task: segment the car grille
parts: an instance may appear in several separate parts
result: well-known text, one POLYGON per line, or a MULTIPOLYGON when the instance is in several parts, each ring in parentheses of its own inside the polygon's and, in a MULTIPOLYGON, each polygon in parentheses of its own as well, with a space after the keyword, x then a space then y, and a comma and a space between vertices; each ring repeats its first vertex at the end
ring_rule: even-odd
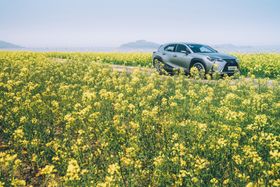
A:
POLYGON ((235 59, 224 59, 226 60, 223 60, 227 62, 223 70, 223 72, 230 72, 234 73, 234 71, 232 70, 228 70, 228 67, 231 66, 237 66, 239 68, 238 64, 235 59))

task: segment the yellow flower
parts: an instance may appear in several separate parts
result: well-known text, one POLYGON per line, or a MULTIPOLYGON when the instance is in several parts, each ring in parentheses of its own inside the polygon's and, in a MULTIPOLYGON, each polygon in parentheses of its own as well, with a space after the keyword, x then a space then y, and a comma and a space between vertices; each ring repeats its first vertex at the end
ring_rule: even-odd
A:
POLYGON ((15 187, 22 186, 26 186, 26 181, 25 180, 17 179, 13 179, 11 184, 13 185, 11 186, 17 186, 15 187))
POLYGON ((19 128, 15 130, 13 134, 14 138, 17 139, 22 139, 24 136, 24 132, 22 128, 19 128))
POLYGON ((130 122, 130 125, 132 129, 137 130, 138 130, 140 126, 139 125, 139 124, 134 122, 130 122))
POLYGON ((5 183, 0 181, 0 187, 4 187, 5 183))
POLYGON ((218 184, 218 180, 215 178, 213 178, 209 181, 213 184, 218 184))
POLYGON ((255 187, 254 183, 250 182, 245 186, 248 187, 255 187))
POLYGON ((155 167, 157 167, 161 166, 164 160, 164 157, 160 156, 159 156, 155 158, 153 164, 154 162, 155 167))
POLYGON ((50 175, 56 172, 56 170, 54 166, 52 165, 46 165, 45 167, 41 169, 37 175, 37 176, 44 175, 50 175))
POLYGON ((262 126, 263 124, 264 126, 267 122, 267 117, 264 113, 263 115, 257 115, 255 118, 255 123, 262 126))
POLYGON ((133 160, 131 158, 124 156, 122 157, 121 158, 121 162, 126 166, 131 166, 133 164, 133 160))
POLYGON ((223 185, 227 185, 229 183, 229 179, 225 179, 223 182, 223 185))
POLYGON ((74 159, 70 159, 68 163, 67 171, 65 177, 66 182, 67 180, 71 181, 72 180, 79 180, 80 178, 79 173, 80 175, 80 168, 77 161, 74 159))
POLYGON ((20 119, 20 124, 23 124, 27 122, 27 120, 26 116, 22 116, 20 119))
POLYGON ((198 181, 200 180, 196 177, 194 177, 190 180, 194 183, 200 182, 198 181))
POLYGON ((112 175, 119 172, 120 168, 118 164, 112 164, 108 166, 108 173, 112 175))
POLYGON ((32 120, 31 121, 33 125, 34 123, 34 125, 38 123, 38 120, 36 118, 32 118, 32 120))
POLYGON ((170 105, 172 107, 177 107, 179 105, 175 102, 171 102, 170 105))
POLYGON ((278 150, 274 150, 269 152, 271 157, 272 158, 279 159, 280 157, 280 152, 278 150))

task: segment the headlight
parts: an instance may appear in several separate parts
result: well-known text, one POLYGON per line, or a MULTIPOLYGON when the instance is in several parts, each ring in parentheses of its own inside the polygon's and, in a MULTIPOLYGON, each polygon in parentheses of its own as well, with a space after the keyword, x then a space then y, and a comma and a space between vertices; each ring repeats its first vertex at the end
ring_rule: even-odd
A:
POLYGON ((215 58, 207 56, 207 58, 209 61, 216 62, 214 61, 222 62, 224 60, 220 58, 215 58))
POLYGON ((236 62, 239 63, 241 61, 237 58, 236 57, 236 62))

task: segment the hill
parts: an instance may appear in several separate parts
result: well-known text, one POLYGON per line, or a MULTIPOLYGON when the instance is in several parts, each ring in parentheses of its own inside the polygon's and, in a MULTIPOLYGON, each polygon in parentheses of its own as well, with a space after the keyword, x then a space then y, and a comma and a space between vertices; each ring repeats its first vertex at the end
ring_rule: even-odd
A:
POLYGON ((120 46, 120 48, 125 49, 154 49, 159 47, 160 45, 156 43, 143 40, 138 40, 138 41, 126 43, 120 46))
POLYGON ((0 41, 0 49, 19 49, 24 47, 22 47, 8 42, 2 41, 0 41))

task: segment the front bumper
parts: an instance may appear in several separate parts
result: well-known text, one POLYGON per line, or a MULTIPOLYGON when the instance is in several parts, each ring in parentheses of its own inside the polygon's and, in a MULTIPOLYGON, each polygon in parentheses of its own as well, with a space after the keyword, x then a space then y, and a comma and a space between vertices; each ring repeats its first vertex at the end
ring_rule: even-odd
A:
POLYGON ((215 61, 212 66, 211 71, 212 73, 225 74, 232 75, 236 73, 240 73, 240 68, 238 62, 234 59, 224 59, 226 60, 219 61, 215 61))

